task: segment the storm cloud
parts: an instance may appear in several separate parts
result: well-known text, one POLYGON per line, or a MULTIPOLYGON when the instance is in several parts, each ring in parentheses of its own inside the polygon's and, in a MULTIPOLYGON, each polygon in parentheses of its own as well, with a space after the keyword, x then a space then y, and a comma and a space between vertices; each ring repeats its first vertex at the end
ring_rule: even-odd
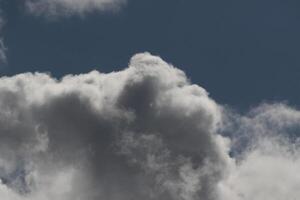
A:
POLYGON ((250 111, 244 116, 216 103, 201 86, 192 84, 183 72, 159 58, 148 53, 133 55, 127 68, 121 71, 106 74, 95 71, 86 74, 68 75, 58 80, 45 73, 26 73, 0 79, 0 175, 1 181, 0 196, 8 200, 46 200, 50 199, 71 200, 83 199, 88 200, 104 199, 109 200, 136 200, 140 199, 151 200, 211 200, 294 199, 299 196, 300 178, 297 171, 300 166, 299 150, 297 136, 300 112, 283 104, 262 105, 250 111))

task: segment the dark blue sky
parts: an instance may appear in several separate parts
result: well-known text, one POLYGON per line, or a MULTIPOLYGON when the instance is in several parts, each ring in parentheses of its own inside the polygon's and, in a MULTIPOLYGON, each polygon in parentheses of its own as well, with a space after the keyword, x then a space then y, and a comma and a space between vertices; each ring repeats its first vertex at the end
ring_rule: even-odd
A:
POLYGON ((131 56, 136 53, 147 51, 159 56, 185 71, 192 81, 206 88, 214 99, 221 103, 243 108, 255 105, 263 101, 279 101, 286 100, 292 105, 300 106, 300 96, 299 92, 300 78, 300 0, 225 0, 130 0, 126 7, 118 13, 97 13, 89 14, 82 18, 76 16, 51 20, 26 14, 20 5, 20 0, 6 0, 4 8, 5 15, 8 21, 4 31, 5 43, 8 48, 8 64, 0 70, 1 75, 11 75, 22 72, 33 71, 47 71, 57 77, 71 73, 81 73, 96 69, 103 72, 108 72, 126 67, 131 56))

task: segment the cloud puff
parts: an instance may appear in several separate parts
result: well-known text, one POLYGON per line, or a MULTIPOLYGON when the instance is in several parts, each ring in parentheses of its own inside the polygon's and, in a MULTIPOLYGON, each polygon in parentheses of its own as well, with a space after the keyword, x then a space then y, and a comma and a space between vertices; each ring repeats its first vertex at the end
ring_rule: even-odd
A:
POLYGON ((260 141, 259 146, 248 152, 232 171, 227 179, 221 181, 220 186, 222 189, 224 199, 237 200, 248 200, 255 199, 259 200, 272 199, 276 200, 287 199, 298 199, 300 194, 299 190, 300 181, 299 170, 300 164, 299 147, 295 148, 295 144, 283 144, 279 141, 272 139, 260 141))
POLYGON ((28 11, 36 15, 43 15, 52 17, 63 16, 68 16, 77 14, 82 15, 96 11, 117 10, 119 9, 126 4, 126 0, 26 0, 25 5, 28 11))
POLYGON ((284 199, 298 199, 300 194, 300 178, 298 170, 300 166, 300 145, 299 141, 300 127, 300 111, 280 103, 278 104, 265 104, 253 109, 247 114, 243 116, 229 114, 231 118, 231 125, 227 127, 232 133, 232 150, 234 153, 236 161, 234 166, 226 179, 222 180, 219 184, 224 199, 239 200, 248 200, 255 199, 260 200, 273 199, 277 200, 284 199))
POLYGON ((89 199, 128 200, 142 199, 149 200, 194 200, 198 199, 213 200, 241 200, 298 199, 300 180, 298 173, 300 165, 300 155, 298 138, 300 111, 282 104, 262 105, 242 115, 224 108, 209 97, 207 92, 199 86, 191 84, 184 73, 156 56, 145 53, 133 56, 127 69, 106 74, 95 71, 86 74, 68 75, 58 80, 45 73, 26 73, 0 79, 0 196, 8 200, 48 200, 52 199, 71 200, 89 199))
POLYGON ((96 71, 80 75, 67 75, 59 81, 43 73, 30 73, 0 78, 0 159, 0 174, 2 181, 2 192, 10 199, 37 199, 41 200, 54 199, 176 199, 189 200, 202 198, 215 200, 217 193, 215 185, 223 176, 230 159, 227 153, 228 145, 227 140, 215 133, 221 118, 221 108, 211 99, 203 88, 190 84, 184 73, 158 58, 147 53, 135 55, 131 60, 128 68, 122 71, 105 74, 96 71))

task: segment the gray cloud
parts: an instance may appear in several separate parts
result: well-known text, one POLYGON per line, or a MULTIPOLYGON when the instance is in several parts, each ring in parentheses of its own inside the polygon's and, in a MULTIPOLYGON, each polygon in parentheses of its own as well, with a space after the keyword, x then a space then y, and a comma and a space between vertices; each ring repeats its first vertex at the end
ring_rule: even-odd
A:
POLYGON ((43 15, 48 17, 52 17, 78 15, 82 16, 88 13, 99 11, 108 11, 106 10, 114 11, 118 10, 126 4, 126 0, 25 0, 25 6, 29 12, 35 15, 43 15))
POLYGON ((105 74, 95 71, 86 74, 68 75, 58 80, 45 73, 29 73, 0 78, 0 177, 2 182, 0 186, 0 196, 8 200, 48 200, 53 199, 68 200, 93 199, 122 200, 146 199, 151 200, 194 200, 203 199, 207 200, 298 199, 300 180, 298 173, 300 165, 298 138, 297 134, 300 117, 300 111, 282 104, 262 105, 243 115, 231 111, 219 105, 209 97, 207 92, 199 86, 191 84, 184 73, 156 56, 144 53, 133 56, 128 67, 122 71, 105 74))
POLYGON ((183 72, 166 63, 158 57, 146 53, 135 55, 131 60, 129 67, 123 71, 103 74, 96 71, 80 75, 69 75, 58 81, 46 74, 22 74, 11 77, 2 77, 0 81, 0 123, 1 151, 0 174, 2 178, 2 190, 8 199, 103 199, 185 199, 189 200, 202 198, 215 200, 217 193, 215 185, 222 178, 229 159, 226 149, 226 139, 216 134, 217 125, 221 119, 221 108, 209 97, 204 89, 196 85, 191 85, 183 72))

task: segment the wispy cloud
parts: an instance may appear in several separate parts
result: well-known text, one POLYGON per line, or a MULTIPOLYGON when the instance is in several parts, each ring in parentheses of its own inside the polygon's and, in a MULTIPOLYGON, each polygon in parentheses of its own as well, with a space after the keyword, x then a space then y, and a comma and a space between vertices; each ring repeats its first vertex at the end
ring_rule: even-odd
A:
POLYGON ((88 13, 99 11, 114 11, 118 10, 125 5, 127 0, 25 0, 25 6, 29 12, 35 15, 40 15, 50 17, 60 17, 65 16, 80 15, 82 16, 88 13))
POLYGON ((268 200, 272 199, 276 200, 285 199, 298 199, 300 194, 299 190, 300 178, 298 171, 300 164, 300 145, 299 141, 300 127, 300 111, 281 103, 276 104, 264 104, 254 109, 250 110, 248 114, 242 116, 238 115, 231 116, 233 124, 228 127, 228 131, 232 133, 231 137, 232 143, 232 151, 236 151, 235 156, 235 164, 232 169, 227 178, 220 182, 220 187, 223 192, 223 199, 238 200, 249 200, 253 199, 260 200, 268 200))
MULTIPOLYGON (((45 17, 49 19, 56 19, 62 17, 67 17, 76 15, 83 16, 90 13, 95 12, 103 12, 105 11, 114 12, 119 10, 127 4, 127 0, 25 0, 21 2, 24 5, 19 7, 22 7, 24 12, 28 12, 33 15, 40 17, 45 17)), ((7 64, 7 53, 6 55, 8 49, 4 42, 4 38, 3 31, 5 25, 7 21, 4 17, 3 12, 5 12, 1 7, 3 5, 3 1, 0 0, 0 65, 7 64)))
POLYGON ((7 48, 4 43, 3 29, 6 22, 6 21, 3 16, 3 14, 1 8, 0 9, 0 64, 6 63, 7 62, 7 58, 6 54, 7 48))

